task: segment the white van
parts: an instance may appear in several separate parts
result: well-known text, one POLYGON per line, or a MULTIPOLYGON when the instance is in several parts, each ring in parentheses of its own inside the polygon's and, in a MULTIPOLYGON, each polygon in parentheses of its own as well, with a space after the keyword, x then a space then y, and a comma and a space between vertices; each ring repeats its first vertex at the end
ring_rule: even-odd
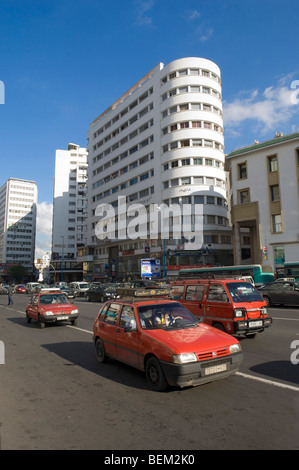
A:
POLYGON ((69 287, 73 289, 75 292, 76 296, 84 296, 84 293, 89 289, 89 285, 87 282, 83 281, 79 282, 71 282, 69 285, 69 287))
POLYGON ((37 282, 30 282, 26 284, 26 293, 27 293, 31 294, 32 292, 35 288, 40 286, 41 285, 37 282))

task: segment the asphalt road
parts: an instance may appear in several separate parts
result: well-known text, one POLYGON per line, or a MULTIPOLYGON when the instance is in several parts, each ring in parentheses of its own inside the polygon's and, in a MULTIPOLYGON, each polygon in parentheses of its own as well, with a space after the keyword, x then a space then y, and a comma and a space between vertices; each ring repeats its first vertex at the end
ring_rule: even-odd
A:
POLYGON ((292 364, 291 355, 299 360, 299 308, 271 308, 270 312, 274 320, 273 326, 255 338, 241 340, 244 356, 244 361, 239 373, 227 379, 188 389, 170 389, 164 393, 154 392, 148 389, 143 373, 115 361, 100 365, 96 360, 92 340, 93 321, 100 305, 79 299, 74 302, 79 308, 80 316, 77 327, 52 325, 41 330, 35 322, 27 324, 25 318, 25 307, 29 297, 18 293, 14 298, 14 305, 7 307, 7 296, 0 296, 0 340, 5 349, 5 361, 0 366, 0 446, 1 450, 54 449, 78 450, 101 449, 108 453, 114 450, 176 450, 247 449, 299 449, 299 364, 292 364), (298 342, 298 355, 291 346, 294 341, 298 342))

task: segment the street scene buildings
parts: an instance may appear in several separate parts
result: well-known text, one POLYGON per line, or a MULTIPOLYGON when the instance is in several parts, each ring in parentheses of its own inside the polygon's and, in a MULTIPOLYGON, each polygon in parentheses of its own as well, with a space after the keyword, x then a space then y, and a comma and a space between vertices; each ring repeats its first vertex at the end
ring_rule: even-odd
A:
MULTIPOLYGON (((258 142, 225 155, 222 100, 221 72, 218 66, 210 60, 192 57, 175 60, 167 65, 160 63, 91 122, 88 132, 86 149, 70 142, 66 150, 56 150, 53 204, 52 247, 50 255, 49 278, 54 281, 95 280, 122 280, 128 276, 140 277, 141 260, 145 258, 157 259, 164 268, 163 275, 174 277, 182 266, 258 264, 270 266, 274 271, 286 261, 299 261, 299 219, 298 215, 299 177, 299 133, 284 136, 278 132, 270 141, 258 142), (118 226, 122 221, 117 214, 121 196, 127 207, 137 204, 143 206, 148 214, 153 204, 158 205, 159 217, 158 237, 151 236, 151 221, 146 222, 146 236, 133 238, 121 235, 118 226), (199 206, 202 225, 199 241, 192 244, 183 232, 179 233, 173 227, 187 220, 194 234, 199 206), (106 239, 97 235, 100 220, 98 210, 105 203, 116 210, 115 216, 105 220, 106 239), (183 211, 179 215, 170 209, 177 206, 183 211), (114 238, 107 236, 112 226, 115 230, 114 238), (191 213, 184 215, 183 208, 189 206, 191 213), (166 216, 163 207, 169 210, 166 216)), ((4 264, 21 263, 33 275, 37 193, 35 182, 11 178, 0 188, 0 260, 4 276, 4 264)))
POLYGON ((66 279, 78 280, 82 280, 82 264, 78 264, 77 257, 78 249, 86 244, 87 191, 87 151, 78 145, 70 143, 67 150, 57 150, 55 158, 55 171, 53 205, 52 245, 51 264, 53 280, 59 281, 64 279, 64 272, 66 272, 66 279))
POLYGON ((26 268, 29 278, 33 275, 36 232, 36 215, 37 193, 37 186, 35 182, 21 179, 10 178, 0 187, 0 276, 5 278, 10 267, 19 264, 26 268))
MULTIPOLYGON (((90 124, 88 135, 89 164, 88 171, 88 201, 87 246, 82 258, 87 264, 86 277, 100 278, 105 276, 122 277, 129 273, 136 276, 140 275, 140 262, 143 257, 160 258, 161 262, 163 249, 169 271, 180 265, 215 263, 229 264, 233 262, 232 255, 231 232, 228 221, 225 180, 221 78, 218 66, 209 60, 196 58, 178 59, 166 66, 160 63, 90 124), (103 201, 117 207, 119 195, 125 195, 127 204, 140 203, 148 209, 151 203, 171 205, 176 204, 203 205, 203 243, 193 249, 186 250, 186 241, 183 236, 175 238, 171 234, 164 245, 162 238, 142 240, 100 240, 96 237, 95 230, 97 222, 96 209, 103 201)), ((159 235, 163 235, 163 228, 161 223, 159 235)), ((169 220, 170 227, 174 220, 169 220)))
POLYGON ((241 235, 242 228, 248 228, 250 240, 250 263, 269 264, 273 267, 274 271, 286 262, 299 261, 299 214, 298 210, 299 178, 299 132, 285 136, 278 134, 271 140, 233 151, 226 158, 226 168, 229 172, 231 193, 231 212, 234 247, 234 258, 235 264, 241 264, 244 257, 242 252, 241 235))

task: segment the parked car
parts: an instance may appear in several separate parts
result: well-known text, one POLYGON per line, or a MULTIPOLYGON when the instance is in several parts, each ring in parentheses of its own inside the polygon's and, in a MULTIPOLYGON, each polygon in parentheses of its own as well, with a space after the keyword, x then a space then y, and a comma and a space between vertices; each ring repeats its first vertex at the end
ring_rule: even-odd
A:
POLYGON ((89 285, 87 282, 83 281, 79 282, 71 282, 69 285, 70 288, 74 289, 76 296, 84 296, 84 293, 89 289, 89 285))
POLYGON ((7 287, 3 286, 0 286, 0 295, 4 295, 6 294, 7 296, 8 292, 7 287))
POLYGON ((149 387, 156 391, 162 391, 169 386, 177 386, 182 387, 199 385, 229 376, 238 370, 243 357, 240 343, 236 338, 198 321, 187 309, 178 302, 160 299, 146 300, 138 297, 133 303, 131 299, 121 299, 106 302, 99 312, 94 322, 93 337, 97 360, 102 364, 110 357, 144 371, 149 387))
POLYGON ((283 305, 299 305, 299 282, 287 281, 281 281, 263 285, 258 289, 261 294, 266 302, 268 306, 276 304, 283 305))
POLYGON ((21 284, 17 285, 15 287, 15 292, 18 293, 26 293, 26 286, 21 284))
POLYGON ((95 285, 93 286, 92 286, 85 292, 84 297, 85 295, 87 301, 98 301, 102 303, 110 299, 116 298, 117 294, 116 289, 116 287, 107 287, 104 285, 95 285))
POLYGON ((64 294, 55 289, 49 289, 32 295, 31 299, 26 308, 26 317, 28 324, 33 319, 38 321, 40 328, 44 328, 47 323, 53 323, 65 321, 69 321, 74 325, 76 325, 79 314, 78 308, 69 302, 64 294))
POLYGON ((40 286, 41 285, 37 282, 30 282, 26 284, 26 293, 32 293, 32 290, 33 292, 35 288, 39 288, 40 286))
POLYGON ((72 299, 76 298, 76 291, 72 288, 68 286, 60 285, 59 287, 60 291, 64 293, 68 299, 72 299))

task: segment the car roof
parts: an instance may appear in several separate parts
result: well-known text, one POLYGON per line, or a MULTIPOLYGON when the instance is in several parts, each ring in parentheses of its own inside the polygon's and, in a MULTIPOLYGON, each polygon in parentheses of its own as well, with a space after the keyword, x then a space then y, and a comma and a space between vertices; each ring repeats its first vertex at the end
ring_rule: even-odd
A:
POLYGON ((159 304, 163 303, 164 304, 175 304, 179 303, 175 300, 168 300, 164 298, 143 298, 130 297, 126 298, 118 299, 107 301, 112 303, 127 304, 133 304, 137 306, 144 305, 148 305, 159 304))
POLYGON ((186 283, 191 284, 195 284, 206 283, 210 284, 222 282, 224 283, 231 282, 239 282, 248 284, 247 280, 234 277, 226 277, 224 278, 210 278, 212 279, 204 278, 197 279, 191 278, 193 279, 187 279, 177 280, 173 282, 172 281, 172 285, 186 284, 186 283))

